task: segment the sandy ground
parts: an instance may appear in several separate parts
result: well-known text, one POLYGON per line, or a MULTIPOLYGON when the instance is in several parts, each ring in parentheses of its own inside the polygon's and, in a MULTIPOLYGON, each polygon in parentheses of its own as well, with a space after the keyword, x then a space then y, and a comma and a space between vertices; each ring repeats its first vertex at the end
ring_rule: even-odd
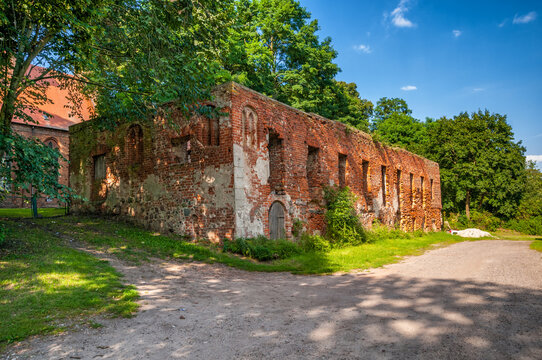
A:
POLYGON ((126 282, 136 285, 141 294, 141 311, 132 319, 99 319, 104 327, 97 329, 90 328, 55 336, 37 337, 10 348, 3 356, 9 359, 280 359, 398 359, 542 359, 542 254, 529 249, 528 242, 491 240, 461 243, 433 250, 421 256, 408 258, 400 263, 367 272, 327 276, 299 276, 282 273, 250 273, 219 265, 187 264, 160 262, 132 267, 110 258, 113 265, 126 275, 126 282))

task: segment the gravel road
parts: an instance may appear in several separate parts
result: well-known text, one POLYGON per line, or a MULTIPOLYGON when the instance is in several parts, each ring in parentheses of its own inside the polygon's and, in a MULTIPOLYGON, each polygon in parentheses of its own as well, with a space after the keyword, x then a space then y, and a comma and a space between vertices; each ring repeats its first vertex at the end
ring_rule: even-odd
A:
POLYGON ((132 267, 110 258, 110 263, 125 274, 126 282, 136 285, 141 294, 141 310, 133 319, 98 319, 104 326, 98 329, 85 329, 60 335, 34 338, 9 349, 4 355, 10 359, 224 359, 536 359, 542 359, 542 254, 529 249, 529 242, 491 240, 461 243, 430 251, 420 256, 407 258, 402 262, 366 272, 324 276, 300 276, 282 273, 250 273, 222 266, 190 263, 160 262, 132 267))

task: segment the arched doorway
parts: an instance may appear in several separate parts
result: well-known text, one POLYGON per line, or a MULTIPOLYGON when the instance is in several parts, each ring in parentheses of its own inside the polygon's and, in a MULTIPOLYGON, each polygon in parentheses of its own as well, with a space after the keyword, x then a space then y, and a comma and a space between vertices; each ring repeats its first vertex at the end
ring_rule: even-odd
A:
POLYGON ((276 200, 271 206, 269 210, 269 219, 270 239, 274 240, 275 239, 285 238, 285 209, 283 204, 276 200))

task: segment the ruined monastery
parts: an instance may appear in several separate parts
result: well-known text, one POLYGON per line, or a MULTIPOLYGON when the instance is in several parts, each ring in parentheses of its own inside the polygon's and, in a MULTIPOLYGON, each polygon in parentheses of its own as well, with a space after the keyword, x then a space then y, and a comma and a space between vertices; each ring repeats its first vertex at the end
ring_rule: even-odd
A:
POLYGON ((357 197, 357 211, 365 227, 370 227, 375 221, 407 231, 417 230, 432 231, 442 228, 439 164, 401 149, 384 145, 372 139, 370 135, 341 123, 293 108, 235 83, 230 82, 216 87, 211 105, 220 112, 220 116, 196 116, 187 121, 181 114, 173 116, 180 129, 174 130, 161 118, 124 125, 113 132, 97 130, 90 121, 70 126, 70 186, 86 200, 74 203, 72 209, 81 212, 117 214, 153 229, 189 235, 217 242, 224 238, 247 237, 263 235, 273 238, 291 238, 293 223, 301 223, 308 232, 319 233, 324 232, 323 186, 330 185, 348 186, 357 197))

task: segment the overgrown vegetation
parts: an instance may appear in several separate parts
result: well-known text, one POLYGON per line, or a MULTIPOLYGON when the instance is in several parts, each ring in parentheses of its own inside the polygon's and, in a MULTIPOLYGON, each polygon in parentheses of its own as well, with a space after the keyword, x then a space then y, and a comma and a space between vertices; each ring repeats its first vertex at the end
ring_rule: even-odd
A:
POLYGON ((356 200, 355 196, 348 187, 326 187, 324 190, 324 197, 326 205, 325 220, 326 218, 326 237, 333 246, 354 245, 358 245, 366 241, 366 235, 355 208, 355 204, 356 200))
POLYGON ((244 255, 260 261, 266 261, 276 259, 285 259, 301 253, 301 248, 294 243, 285 239, 270 240, 263 236, 260 236, 255 238, 238 238, 232 241, 224 240, 223 250, 229 252, 244 255))
POLYGON ((2 322, 0 329, 0 349, 10 342, 23 339, 31 335, 49 333, 61 331, 75 324, 87 323, 90 315, 107 314, 117 316, 130 316, 138 307, 134 301, 138 296, 135 287, 121 284, 121 275, 106 262, 68 246, 56 235, 27 221, 13 221, 7 220, 0 223, 1 227, 4 231, 4 241, 0 245, 0 318, 2 322))

